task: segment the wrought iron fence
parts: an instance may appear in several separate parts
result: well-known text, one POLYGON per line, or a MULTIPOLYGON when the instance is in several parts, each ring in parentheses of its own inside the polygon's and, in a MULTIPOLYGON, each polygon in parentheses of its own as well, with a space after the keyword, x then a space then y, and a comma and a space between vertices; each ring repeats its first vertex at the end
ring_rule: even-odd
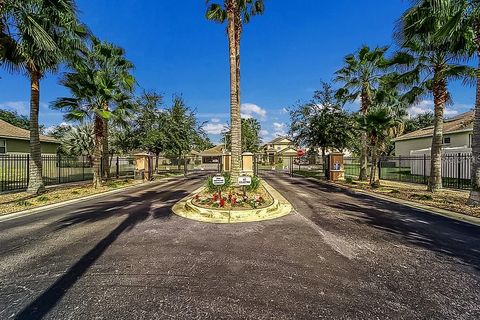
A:
MULTIPOLYGON (((381 157, 377 164, 379 171, 380 179, 421 184, 428 184, 430 173, 430 165, 431 159, 429 155, 421 156, 405 156, 381 157)), ((467 190, 471 188, 471 164, 472 158, 470 153, 457 153, 455 154, 444 154, 441 161, 443 186, 447 188, 463 189, 467 190)), ((358 177, 360 170, 360 159, 348 157, 344 159, 345 175, 352 177, 358 177)), ((367 174, 370 174, 371 164, 369 160, 367 174)))
MULTIPOLYGON (((86 181, 93 178, 93 162, 91 157, 85 156, 42 155, 42 175, 43 181, 46 186, 75 182, 86 181)), ((6 155, 0 155, 0 192, 26 189, 29 181, 29 167, 30 155, 26 154, 11 154, 6 155)), ((109 159, 109 169, 110 177, 116 178, 134 177, 134 161, 132 157, 127 157, 111 156, 109 159)), ((105 165, 102 158, 101 164, 102 172, 105 165)))
POLYGON ((269 157, 259 153, 255 158, 255 173, 257 174, 261 171, 277 171, 309 177, 316 177, 318 178, 325 177, 325 169, 324 162, 320 156, 313 157, 303 156, 305 157, 291 156, 283 156, 269 157))

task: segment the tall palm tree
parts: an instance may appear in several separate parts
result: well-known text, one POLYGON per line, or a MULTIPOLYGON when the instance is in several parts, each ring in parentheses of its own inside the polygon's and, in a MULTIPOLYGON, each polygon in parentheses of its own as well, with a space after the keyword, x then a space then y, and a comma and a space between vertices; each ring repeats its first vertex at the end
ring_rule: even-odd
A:
POLYGON ((224 4, 213 3, 209 0, 207 0, 207 4, 211 4, 207 7, 206 18, 218 23, 223 23, 227 20, 227 31, 229 42, 230 66, 230 89, 231 93, 230 98, 231 120, 231 135, 232 147, 231 145, 232 161, 231 172, 233 181, 236 181, 241 169, 241 118, 240 109, 241 105, 240 96, 240 50, 241 36, 243 29, 243 24, 250 21, 251 16, 262 14, 264 10, 264 4, 263 0, 224 0, 224 4))
POLYGON ((476 86, 475 116, 474 123, 472 145, 472 165, 471 163, 472 186, 468 203, 475 206, 480 206, 480 6, 478 0, 437 0, 433 2, 432 11, 436 14, 444 15, 444 13, 452 5, 456 6, 454 14, 447 18, 448 22, 439 30, 437 36, 443 40, 455 37, 460 37, 465 39, 470 43, 472 56, 476 54, 477 59, 476 86))
MULTIPOLYGON (((355 100, 360 98, 360 111, 363 115, 367 114, 372 103, 374 92, 379 86, 380 80, 390 66, 390 62, 386 59, 385 54, 388 49, 387 47, 377 47, 373 49, 367 46, 363 46, 354 54, 347 55, 344 60, 344 67, 336 72, 335 82, 340 82, 343 86, 337 93, 337 98, 346 102, 355 100)), ((361 138, 362 144, 360 158, 360 169, 359 180, 367 180, 368 144, 366 132, 363 132, 361 138)))
POLYGON ((22 70, 29 77, 31 97, 30 102, 30 155, 28 192, 38 194, 44 190, 44 185, 42 179, 42 165, 38 122, 40 99, 40 81, 47 72, 55 72, 60 64, 68 59, 72 52, 82 47, 82 38, 86 33, 85 28, 78 23, 75 6, 72 0, 57 0, 53 1, 37 0, 22 1, 14 0, 2 4, 0 8, 0 35, 2 39, 2 62, 11 70, 22 70))
POLYGON ((456 12, 455 5, 446 6, 441 15, 433 10, 436 0, 422 0, 403 14, 396 35, 399 44, 403 47, 403 51, 398 52, 393 59, 398 65, 408 70, 401 76, 412 84, 419 97, 423 93, 433 96, 435 117, 431 151, 431 163, 428 190, 433 192, 442 188, 442 176, 441 169, 443 134, 444 110, 446 105, 450 100, 448 89, 448 81, 460 79, 467 80, 472 79, 475 75, 475 69, 461 64, 468 51, 467 40, 463 37, 438 38, 436 35, 456 12))
POLYGON ((57 99, 52 106, 67 112, 65 116, 66 120, 81 121, 88 119, 93 120, 95 141, 94 142, 93 167, 93 186, 96 188, 102 184, 101 160, 104 142, 108 133, 105 129, 106 122, 112 119, 121 119, 126 117, 132 107, 131 95, 135 82, 130 73, 123 68, 124 60, 120 59, 122 67, 108 63, 103 63, 106 57, 110 57, 113 51, 124 52, 110 43, 93 40, 91 48, 79 57, 72 66, 73 71, 65 74, 60 83, 70 90, 72 97, 66 97, 57 99), (112 106, 116 107, 113 111, 112 106))

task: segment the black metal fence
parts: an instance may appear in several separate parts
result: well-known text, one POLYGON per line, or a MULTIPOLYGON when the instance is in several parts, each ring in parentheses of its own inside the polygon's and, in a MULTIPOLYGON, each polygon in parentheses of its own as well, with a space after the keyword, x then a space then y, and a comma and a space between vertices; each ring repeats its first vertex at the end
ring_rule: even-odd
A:
MULTIPOLYGON (((43 169, 42 173, 43 181, 46 186, 53 185, 91 180, 93 177, 93 162, 91 157, 85 156, 78 156, 42 155, 42 163, 43 169)), ((29 166, 30 156, 27 154, 0 155, 0 192, 26 189, 29 181, 29 166)), ((111 178, 125 178, 134 176, 134 159, 131 157, 124 157, 114 156, 109 158, 109 170, 111 178)), ((105 164, 101 161, 102 172, 105 164)))
MULTIPOLYGON (((425 155, 421 156, 409 156, 381 157, 377 164, 379 171, 380 179, 421 184, 428 184, 430 173, 430 166, 431 160, 430 155, 425 155)), ((443 186, 447 188, 462 189, 467 190, 471 188, 471 164, 472 158, 470 153, 457 153, 455 154, 446 154, 442 155, 442 178, 443 186)), ((351 177, 358 177, 360 170, 360 159, 346 157, 344 161, 345 175, 351 177)), ((370 174, 371 164, 369 160, 367 174, 370 174)))

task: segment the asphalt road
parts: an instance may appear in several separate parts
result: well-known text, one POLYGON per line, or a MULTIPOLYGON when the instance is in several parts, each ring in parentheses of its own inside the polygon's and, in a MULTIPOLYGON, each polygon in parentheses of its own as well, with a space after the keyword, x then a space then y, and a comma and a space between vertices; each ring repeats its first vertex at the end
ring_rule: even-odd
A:
POLYGON ((352 195, 328 185, 299 178, 291 178, 281 174, 265 173, 264 177, 294 205, 295 213, 273 221, 234 225, 216 225, 199 223, 171 215, 171 205, 203 184, 204 178, 192 176, 169 182, 163 182, 21 218, 0 222, 0 319, 330 319, 480 319, 480 228, 413 210, 402 206, 364 196, 352 195))

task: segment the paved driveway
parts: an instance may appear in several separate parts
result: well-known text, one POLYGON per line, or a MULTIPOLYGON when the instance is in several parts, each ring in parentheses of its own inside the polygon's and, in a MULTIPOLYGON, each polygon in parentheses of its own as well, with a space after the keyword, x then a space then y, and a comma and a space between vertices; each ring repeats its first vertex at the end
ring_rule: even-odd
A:
POLYGON ((146 186, 130 191, 0 223, 0 319, 271 319, 316 319, 320 318, 367 319, 377 318, 434 319, 480 319, 480 228, 415 211, 398 205, 363 196, 349 195, 330 186, 279 174, 266 174, 265 178, 292 202, 296 210, 293 214, 274 221, 236 225, 215 225, 199 223, 171 215, 170 208, 174 203, 201 185, 205 178, 191 177, 146 186))

